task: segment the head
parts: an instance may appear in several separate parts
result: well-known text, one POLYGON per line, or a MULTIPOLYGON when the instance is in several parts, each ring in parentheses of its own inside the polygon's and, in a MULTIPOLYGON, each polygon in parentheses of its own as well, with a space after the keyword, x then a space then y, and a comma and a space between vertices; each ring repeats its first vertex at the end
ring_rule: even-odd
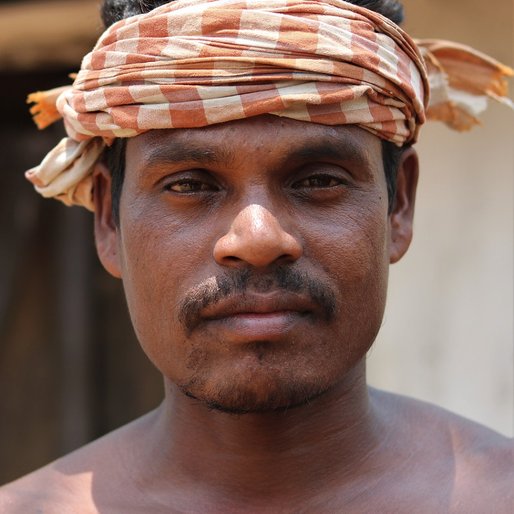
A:
MULTIPOLYGON (((418 159, 411 147, 400 150, 357 126, 329 126, 264 115, 200 128, 150 131, 113 146, 107 165, 99 163, 95 177, 95 226, 98 251, 105 268, 123 281, 132 320, 143 349, 163 375, 187 394, 213 407, 230 412, 259 412, 299 406, 345 382, 362 362, 380 327, 385 305, 389 264, 401 258, 410 244, 418 159)), ((116 1, 110 12, 120 16, 135 14, 135 7, 116 1)), ((400 12, 394 2, 360 2, 378 4, 397 17, 400 12)), ((104 5, 104 20, 109 21, 108 10, 104 5)))

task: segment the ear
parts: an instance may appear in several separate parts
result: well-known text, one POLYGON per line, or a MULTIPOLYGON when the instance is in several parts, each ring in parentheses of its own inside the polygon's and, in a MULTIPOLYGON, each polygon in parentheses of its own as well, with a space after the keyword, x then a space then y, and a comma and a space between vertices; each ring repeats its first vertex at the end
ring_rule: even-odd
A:
POLYGON ((394 207, 389 217, 390 230, 389 253, 390 264, 394 263, 401 259, 409 247, 412 239, 413 231, 413 221, 415 201, 419 171, 419 164, 416 151, 412 147, 407 149, 402 153, 399 164, 397 176, 397 186, 394 207))
POLYGON ((119 235, 117 227, 112 215, 111 182, 111 175, 104 163, 98 162, 95 166, 93 177, 94 185, 93 194, 95 210, 94 214, 95 222, 95 239, 97 251, 100 260, 105 269, 112 275, 117 278, 121 278, 121 268, 119 259, 118 240, 119 235))

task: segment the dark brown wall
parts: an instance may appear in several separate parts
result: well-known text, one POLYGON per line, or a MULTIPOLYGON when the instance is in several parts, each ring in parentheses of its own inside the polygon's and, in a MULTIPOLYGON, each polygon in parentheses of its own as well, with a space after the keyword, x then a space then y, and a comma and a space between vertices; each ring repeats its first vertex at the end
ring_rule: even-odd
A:
POLYGON ((66 71, 52 73, 0 74, 1 119, 0 132, 0 484, 9 481, 42 465, 156 406, 161 395, 161 380, 139 348, 130 325, 120 283, 106 274, 96 259, 92 234, 92 215, 81 208, 68 208, 53 200, 42 200, 23 177, 24 170, 35 165, 63 134, 59 125, 38 133, 27 112, 25 97, 30 91, 61 85, 67 82, 66 71))

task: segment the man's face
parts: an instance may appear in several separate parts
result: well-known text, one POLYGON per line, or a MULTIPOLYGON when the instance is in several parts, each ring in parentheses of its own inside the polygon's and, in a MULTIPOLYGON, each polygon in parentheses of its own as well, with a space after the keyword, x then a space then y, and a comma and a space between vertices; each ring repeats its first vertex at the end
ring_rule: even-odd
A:
POLYGON ((263 411, 301 404, 339 384, 365 354, 379 330, 385 304, 390 242, 390 225, 380 140, 362 129, 347 126, 331 127, 270 116, 264 116, 202 128, 152 131, 128 140, 125 177, 120 204, 120 226, 113 232, 116 266, 123 280, 133 324, 145 352, 164 376, 188 394, 227 411, 263 411))

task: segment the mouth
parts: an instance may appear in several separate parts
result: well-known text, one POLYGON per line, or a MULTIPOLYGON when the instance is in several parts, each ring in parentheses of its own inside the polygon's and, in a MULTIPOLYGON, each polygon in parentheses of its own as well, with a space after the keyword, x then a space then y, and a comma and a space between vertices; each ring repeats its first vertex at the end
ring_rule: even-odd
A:
POLYGON ((297 325, 311 320, 317 307, 306 298, 285 293, 286 294, 260 295, 248 295, 228 298, 204 309, 201 314, 202 323, 212 328, 216 328, 224 333, 224 339, 241 342, 262 341, 273 341, 281 339, 297 325))

